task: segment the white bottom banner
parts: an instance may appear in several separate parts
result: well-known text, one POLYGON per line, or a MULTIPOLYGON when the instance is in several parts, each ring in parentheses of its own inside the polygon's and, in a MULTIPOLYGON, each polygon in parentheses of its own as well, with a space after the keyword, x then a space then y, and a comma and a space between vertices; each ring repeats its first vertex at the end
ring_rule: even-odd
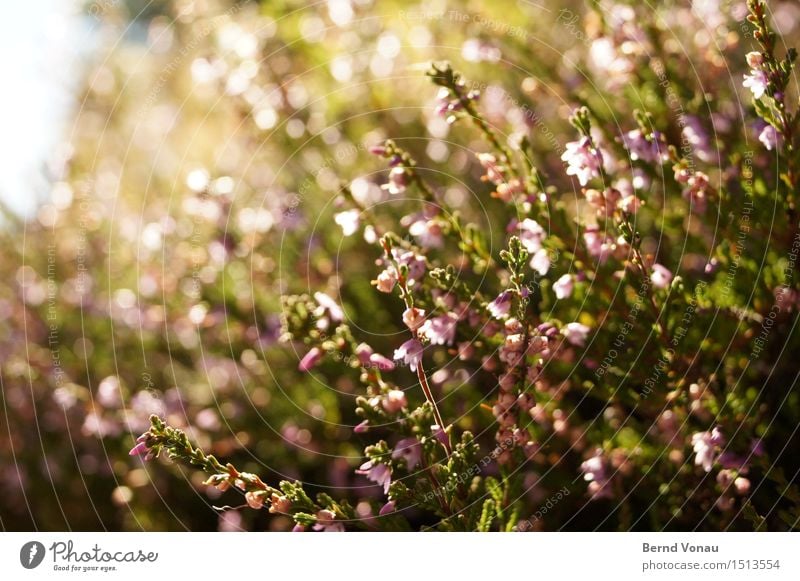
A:
POLYGON ((285 533, 6 533, 0 534, 0 569, 3 579, 80 579, 85 578, 117 580, 165 579, 182 576, 204 581, 211 579, 316 579, 330 581, 375 578, 381 581, 418 579, 493 580, 505 574, 514 579, 540 579, 558 575, 560 579, 630 579, 753 580, 800 579, 800 535, 785 533, 515 533, 476 534, 442 533, 327 534, 285 533))

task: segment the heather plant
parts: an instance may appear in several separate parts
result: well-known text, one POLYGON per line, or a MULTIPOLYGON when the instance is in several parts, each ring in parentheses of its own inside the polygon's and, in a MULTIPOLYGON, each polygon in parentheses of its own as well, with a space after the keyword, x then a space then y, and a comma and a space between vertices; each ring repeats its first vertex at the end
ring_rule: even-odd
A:
MULTIPOLYGON (((148 22, 148 55, 123 51, 93 71, 52 201, 3 243, 10 250, 5 275, 17 285, 3 290, 3 393, 12 428, 0 436, 0 449, 17 467, 2 480, 6 490, 41 500, 32 524, 46 527, 201 528, 318 531, 375 530, 514 531, 567 529, 786 530, 799 525, 797 349, 797 101, 793 50, 785 48, 763 1, 744 3, 596 3, 544 10, 504 1, 432 8, 404 3, 243 4, 176 7, 148 22), (129 73, 131 61, 147 63, 142 76, 129 73)), ((2 522, 27 522, 17 502, 2 522)))
MULTIPOLYGON (((567 527, 583 512, 601 512, 601 522, 623 527, 732 527, 796 526, 800 515, 793 500, 770 519, 760 515, 755 490, 776 498, 793 490, 775 463, 774 446, 782 439, 794 446, 796 426, 779 426, 782 410, 797 411, 795 386, 775 387, 771 379, 775 353, 765 345, 791 346, 796 297, 795 132, 796 109, 787 96, 796 54, 778 55, 761 1, 748 4, 757 47, 745 57, 750 70, 742 84, 752 92, 754 117, 764 123, 758 134, 759 151, 753 151, 747 127, 713 113, 709 121, 660 108, 605 111, 589 96, 570 115, 573 137, 560 152, 537 147, 523 130, 509 136, 481 113, 481 92, 445 63, 434 63, 427 75, 438 90, 435 110, 450 124, 469 124, 480 140, 469 171, 478 171, 484 184, 468 203, 454 204, 447 199, 447 176, 431 170, 391 139, 370 147, 389 167, 383 189, 403 214, 398 220, 380 204, 366 204, 346 186, 341 188, 335 220, 345 237, 360 235, 375 252, 374 290, 394 298, 392 343, 369 344, 363 330, 352 327, 350 311, 360 309, 343 280, 332 290, 283 297, 281 338, 300 351, 299 370, 324 378, 350 376, 361 383, 353 432, 365 445, 358 473, 377 487, 377 494, 355 508, 322 492, 312 500, 299 482, 269 483, 208 456, 157 417, 131 453, 154 457, 162 453, 199 466, 211 475, 205 484, 242 491, 249 507, 292 516, 296 530, 407 529, 415 522, 445 530, 525 530, 540 526, 536 505, 556 492, 570 507, 555 506, 554 525, 567 527), (556 173, 541 170, 542 158, 560 154, 566 170, 556 173), (710 145, 717 123, 727 139, 710 145), (776 172, 766 151, 780 153, 776 172)), ((659 75, 667 62, 655 61, 646 69, 634 56, 628 64, 631 76, 659 75)), ((731 92, 717 86, 706 102, 722 109, 731 92)), ((610 33, 632 34, 632 18, 610 33)))

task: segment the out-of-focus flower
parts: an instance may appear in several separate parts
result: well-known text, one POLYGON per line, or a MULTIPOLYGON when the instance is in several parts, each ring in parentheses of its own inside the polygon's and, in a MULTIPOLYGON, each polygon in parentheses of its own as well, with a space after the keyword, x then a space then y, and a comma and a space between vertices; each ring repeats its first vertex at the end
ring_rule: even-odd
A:
POLYGON ((546 275, 550 268, 551 263, 548 251, 544 247, 535 252, 530 262, 530 267, 542 276, 546 275))
POLYGON ((592 330, 587 326, 577 322, 573 322, 568 324, 562 329, 562 333, 568 342, 576 346, 580 347, 584 346, 589 333, 592 330))
POLYGON ((557 299, 562 299, 567 298, 572 295, 574 284, 572 275, 566 273, 553 283, 553 290, 557 299))
POLYGON ((542 227, 534 219, 526 218, 517 225, 519 239, 528 252, 532 254, 538 252, 542 247, 542 242, 546 237, 546 233, 542 227))
POLYGON ((315 316, 322 316, 327 312, 328 315, 333 321, 340 322, 344 320, 344 312, 335 300, 325 293, 321 292, 315 292, 314 297, 320 307, 315 312, 315 316))
POLYGON ((361 465, 356 474, 364 475, 369 480, 383 487, 384 494, 388 493, 391 482, 392 471, 386 464, 375 463, 374 461, 370 460, 361 465))
POLYGON ((777 147, 779 141, 780 135, 773 126, 768 124, 761 131, 758 138, 760 142, 764 145, 766 149, 771 151, 777 147))
POLYGON ((360 223, 360 218, 359 220, 360 212, 357 210, 348 210, 346 211, 335 214, 334 220, 342 229, 343 235, 346 237, 350 236, 358 230, 360 223))
POLYGON ((652 265, 650 278, 653 285, 657 288, 664 289, 669 286, 673 278, 672 272, 662 265, 657 263, 652 265))
POLYGON ((607 498, 611 496, 610 481, 607 471, 606 462, 601 450, 598 449, 593 456, 586 460, 581 465, 581 469, 584 474, 584 478, 589 484, 588 488, 592 499, 607 498))
POLYGON ((405 394, 402 390, 393 389, 387 392, 381 399, 381 404, 385 411, 389 413, 397 413, 407 406, 407 400, 405 394))
POLYGON ((660 132, 655 131, 649 136, 644 135, 641 130, 637 129, 626 133, 622 138, 625 148, 629 151, 630 159, 634 161, 641 160, 650 163, 654 163, 668 160, 667 146, 663 136, 660 132))
POLYGON ((409 365, 411 371, 416 371, 419 364, 422 358, 423 348, 421 343, 415 339, 410 339, 403 343, 399 348, 394 351, 394 360, 403 360, 405 364, 409 365))
POLYGON ((593 146, 591 141, 588 137, 584 137, 579 140, 567 143, 565 151, 560 158, 568 164, 567 175, 573 175, 578 178, 580 185, 584 186, 593 178, 599 176, 603 161, 601 152, 593 146))
POLYGON ((397 166, 390 169, 389 178, 387 184, 382 185, 381 188, 389 192, 389 194, 395 195, 404 193, 408 184, 408 175, 406 169, 401 166, 397 166))

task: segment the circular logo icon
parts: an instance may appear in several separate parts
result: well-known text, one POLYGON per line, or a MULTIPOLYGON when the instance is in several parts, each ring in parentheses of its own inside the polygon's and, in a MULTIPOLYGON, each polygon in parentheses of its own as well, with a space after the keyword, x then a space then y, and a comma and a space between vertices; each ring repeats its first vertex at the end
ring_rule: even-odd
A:
POLYGON ((43 544, 37 541, 30 541, 23 545, 20 551, 20 561, 23 567, 27 569, 33 569, 40 565, 45 556, 45 548, 43 544))

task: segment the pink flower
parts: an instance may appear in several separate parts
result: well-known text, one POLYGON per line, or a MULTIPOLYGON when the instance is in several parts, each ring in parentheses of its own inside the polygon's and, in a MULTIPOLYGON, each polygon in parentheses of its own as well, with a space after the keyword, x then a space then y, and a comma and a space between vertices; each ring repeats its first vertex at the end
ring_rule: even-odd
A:
POLYGON ((394 268, 390 267, 381 272, 378 276, 377 279, 372 282, 380 292, 387 293, 391 293, 393 290, 397 282, 397 275, 394 268))
POLYGON ((761 98, 767 90, 769 82, 766 74, 763 70, 756 68, 752 68, 749 75, 744 75, 743 87, 750 89, 755 99, 761 98))
POLYGON ((406 169, 401 166, 396 166, 390 170, 388 183, 381 186, 381 188, 389 192, 389 194, 395 195, 404 193, 408 184, 408 175, 406 169))
POLYGON ((403 360, 405 364, 409 365, 411 371, 416 371, 419 364, 422 358, 423 348, 420 342, 415 339, 410 339, 403 343, 399 348, 394 351, 394 360, 403 360))
POLYGON ((324 353, 319 347, 313 347, 300 361, 298 365, 298 370, 302 372, 306 372, 316 366, 323 357, 324 353))
POLYGON ((420 463, 422 456, 422 448, 418 440, 414 437, 409 437, 399 441, 392 453, 392 459, 397 460, 401 458, 405 460, 408 470, 412 470, 420 463))
POLYGON ((512 298, 512 292, 507 290, 501 293, 492 301, 486 306, 491 315, 497 319, 501 319, 507 316, 510 310, 512 298))
POLYGON ((367 432, 369 428, 369 424, 368 420, 364 420, 358 424, 353 428, 354 433, 361 434, 361 433, 365 433, 367 432))
POLYGON ((533 219, 527 218, 518 224, 517 228, 520 240, 528 252, 532 254, 540 250, 542 246, 542 241, 546 238, 546 234, 543 228, 533 219))
POLYGON ((567 175, 574 175, 578 178, 580 185, 585 186, 589 180, 600 175, 600 171, 602 164, 602 155, 599 150, 593 147, 591 141, 588 137, 584 137, 577 141, 566 143, 566 150, 560 158, 568 164, 567 175))
POLYGON ((362 366, 366 368, 374 366, 383 371, 389 371, 395 368, 393 361, 382 355, 375 353, 369 345, 365 343, 361 343, 355 348, 355 353, 362 366))
POLYGON ((317 522, 314 524, 313 529, 317 531, 330 532, 344 532, 344 526, 342 523, 335 520, 335 513, 332 511, 327 509, 319 510, 316 515, 317 522))
POLYGON ((146 443, 147 435, 146 433, 139 436, 136 441, 136 445, 129 451, 129 456, 138 456, 145 455, 146 459, 150 459, 152 455, 150 450, 146 443))
POLYGON ((456 331, 456 326, 458 319, 457 315, 451 313, 431 318, 425 321, 419 330, 419 334, 427 338, 433 344, 440 344, 438 345, 451 344, 454 342, 456 331))
POLYGON ((397 413, 407 406, 407 400, 404 392, 400 390, 395 389, 389 391, 381 400, 381 404, 385 411, 389 413, 397 413))
POLYGON ((576 346, 580 347, 584 346, 589 333, 591 329, 587 326, 577 322, 573 322, 566 325, 562 330, 562 332, 568 342, 576 346))
POLYGON ((657 288, 664 289, 669 286, 673 278, 673 274, 664 266, 656 263, 652 265, 651 270, 652 270, 650 278, 653 285, 657 288))
POLYGON ((355 233, 358 229, 360 222, 359 217, 361 213, 357 210, 350 210, 341 212, 334 215, 334 221, 342 228, 343 234, 346 237, 350 236, 355 233))
POLYGON ((563 299, 571 296, 573 289, 573 277, 569 274, 565 274, 553 283, 553 289, 557 299, 563 299))
POLYGON ((425 311, 414 307, 406 309, 402 315, 403 321, 410 330, 416 330, 420 328, 425 321, 425 311))
POLYGON ((390 468, 384 464, 376 464, 371 460, 362 464, 360 468, 356 470, 356 474, 365 475, 367 479, 383 487, 384 494, 388 493, 391 482, 392 473, 390 468))
POLYGON ((724 438, 717 426, 710 432, 703 432, 695 433, 692 437, 692 443, 695 454, 695 464, 703 467, 706 472, 710 472, 717 454, 717 447, 724 444, 724 438))
POLYGON ((766 125, 760 133, 758 138, 760 142, 764 145, 767 150, 773 150, 778 144, 780 135, 775 128, 771 125, 766 125))

